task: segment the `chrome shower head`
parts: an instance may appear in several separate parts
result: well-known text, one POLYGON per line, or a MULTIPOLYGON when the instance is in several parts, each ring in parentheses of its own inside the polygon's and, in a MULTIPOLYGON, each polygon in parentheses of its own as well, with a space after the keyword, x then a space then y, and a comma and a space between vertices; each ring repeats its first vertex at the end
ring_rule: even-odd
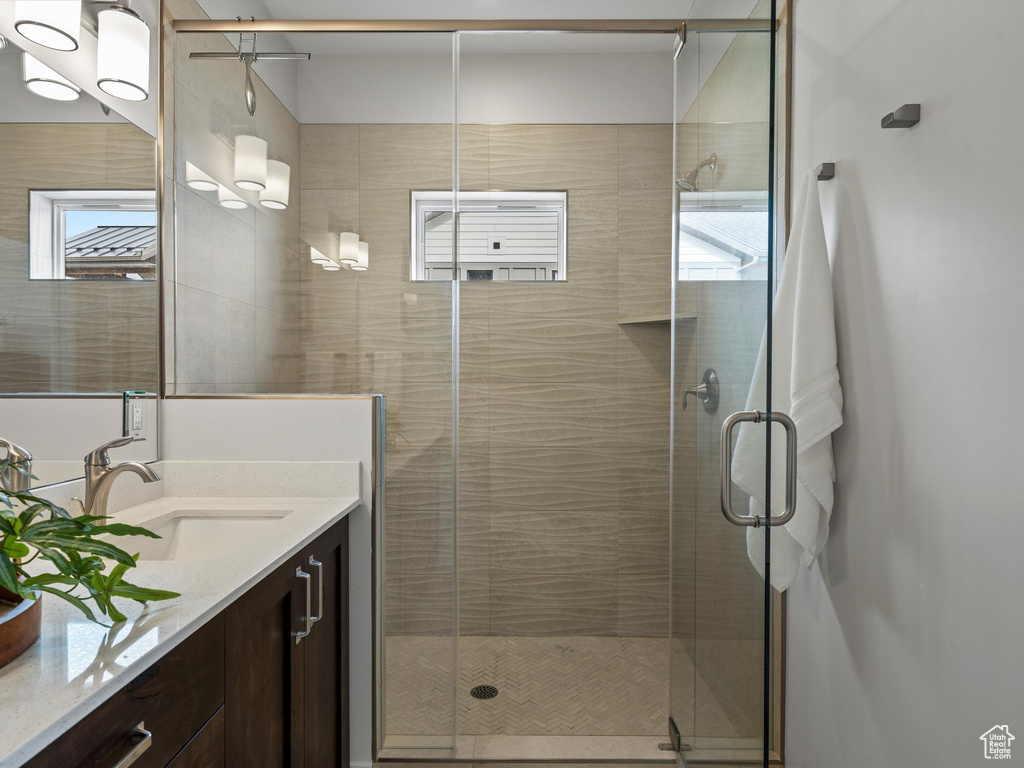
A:
POLYGON ((677 180, 676 183, 683 191, 693 192, 697 191, 697 182, 699 173, 702 168, 707 167, 714 171, 717 165, 717 153, 712 153, 711 155, 683 177, 677 180))

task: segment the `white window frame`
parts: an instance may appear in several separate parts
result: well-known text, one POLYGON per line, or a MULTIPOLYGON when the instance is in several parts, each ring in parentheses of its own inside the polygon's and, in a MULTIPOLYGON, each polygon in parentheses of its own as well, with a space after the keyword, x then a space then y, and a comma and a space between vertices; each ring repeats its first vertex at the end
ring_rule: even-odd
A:
POLYGON ((156 211, 156 195, 154 190, 29 190, 29 278, 35 280, 66 280, 65 253, 64 213, 68 211, 97 210, 117 210, 156 211))
MULTIPOLYGON (((507 209, 557 211, 558 231, 557 279, 531 282, 561 282, 567 280, 566 268, 567 240, 567 191, 499 191, 491 192, 459 191, 459 212, 486 212, 507 209)), ((449 212, 453 210, 452 191, 411 191, 411 256, 410 273, 412 281, 438 281, 426 276, 425 231, 425 217, 428 212, 449 212)), ((461 280, 467 280, 465 273, 467 269, 480 269, 480 265, 475 260, 465 265, 460 264, 461 280)))

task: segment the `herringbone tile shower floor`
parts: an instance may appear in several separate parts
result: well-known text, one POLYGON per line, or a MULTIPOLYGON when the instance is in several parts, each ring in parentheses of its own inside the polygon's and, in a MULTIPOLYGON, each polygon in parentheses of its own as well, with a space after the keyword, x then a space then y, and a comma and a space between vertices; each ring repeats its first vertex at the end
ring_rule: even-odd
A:
MULTIPOLYGON (((459 733, 469 735, 665 736, 668 713, 668 640, 655 638, 471 636, 459 638, 460 682, 458 691, 459 733), (492 700, 472 699, 470 688, 484 684, 496 686, 500 693, 492 700)), ((448 638, 405 636, 386 639, 386 728, 389 735, 429 735, 450 733, 452 645, 448 638)), ((713 726, 716 735, 735 736, 735 732, 703 681, 697 680, 693 699, 703 722, 713 726)))

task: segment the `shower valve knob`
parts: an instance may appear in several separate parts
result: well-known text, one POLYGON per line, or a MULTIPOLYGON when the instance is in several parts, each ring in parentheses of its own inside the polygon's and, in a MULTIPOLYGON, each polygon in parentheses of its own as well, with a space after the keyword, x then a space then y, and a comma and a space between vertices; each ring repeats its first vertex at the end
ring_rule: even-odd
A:
POLYGON ((688 388, 684 391, 682 406, 685 411, 689 395, 693 394, 703 403, 705 411, 710 414, 716 412, 719 402, 719 384, 717 375, 714 369, 709 368, 704 373, 701 383, 694 387, 688 388))

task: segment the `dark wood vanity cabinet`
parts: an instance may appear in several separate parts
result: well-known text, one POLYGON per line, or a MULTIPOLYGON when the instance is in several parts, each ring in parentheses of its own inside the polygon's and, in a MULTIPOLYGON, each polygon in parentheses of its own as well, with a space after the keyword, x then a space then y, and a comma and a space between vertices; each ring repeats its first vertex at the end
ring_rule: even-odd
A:
POLYGON ((272 572, 221 613, 182 642, 26 764, 26 768, 112 768, 129 754, 138 754, 132 768, 349 768, 348 694, 348 525, 346 517, 272 572))
POLYGON ((348 765, 347 671, 348 555, 347 525, 338 524, 260 582, 226 611, 226 755, 228 768, 343 768, 348 765))

